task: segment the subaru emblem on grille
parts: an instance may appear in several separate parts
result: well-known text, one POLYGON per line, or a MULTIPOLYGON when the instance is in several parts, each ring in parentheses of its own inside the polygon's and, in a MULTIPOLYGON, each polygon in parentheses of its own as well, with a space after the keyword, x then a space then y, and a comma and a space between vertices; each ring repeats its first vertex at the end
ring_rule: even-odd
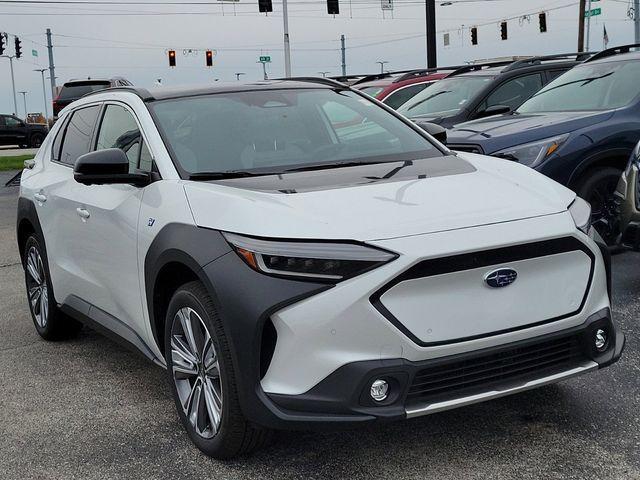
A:
POLYGON ((495 288, 500 288, 505 287, 510 285, 516 281, 518 275, 516 271, 512 269, 500 269, 491 272, 486 275, 484 279, 485 283, 490 287, 495 288))

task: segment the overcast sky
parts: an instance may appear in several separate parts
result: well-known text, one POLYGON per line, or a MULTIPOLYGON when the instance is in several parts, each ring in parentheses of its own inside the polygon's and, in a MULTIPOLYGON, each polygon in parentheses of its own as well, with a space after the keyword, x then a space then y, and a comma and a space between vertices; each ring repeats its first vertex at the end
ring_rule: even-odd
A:
MULTIPOLYGON (((40 74, 32 69, 48 67, 45 31, 48 26, 54 33, 56 74, 58 85, 72 78, 124 76, 137 85, 150 86, 159 78, 167 85, 235 80, 235 72, 244 72, 249 80, 262 78, 261 66, 256 63, 260 54, 269 54, 273 58, 268 73, 274 77, 283 75, 281 0, 274 0, 274 12, 267 16, 258 13, 257 1, 241 0, 237 5, 212 1, 209 5, 175 5, 131 3, 113 5, 4 3, 0 0, 0 31, 22 36, 24 57, 15 63, 16 89, 27 91, 28 112, 43 112, 43 97, 40 74), (205 68, 204 49, 216 50, 214 69, 205 68), (177 69, 168 68, 167 49, 177 49, 177 69), (200 49, 198 54, 183 56, 183 49, 200 49)), ((347 36, 347 73, 379 72, 377 61, 388 61, 386 69, 422 68, 426 61, 424 2, 419 0, 395 0, 393 13, 381 11, 380 0, 340 0, 340 16, 327 15, 325 0, 289 0, 290 31, 293 75, 317 75, 321 71, 340 74, 340 34, 347 36)), ((575 51, 577 42, 578 0, 459 0, 452 6, 437 5, 439 65, 456 64, 471 60, 511 55, 545 54, 575 51), (548 34, 538 33, 538 14, 547 11, 548 34), (500 41, 499 21, 509 19, 509 40, 500 41), (479 25, 479 46, 470 46, 469 26, 479 25), (443 46, 445 32, 450 34, 450 47, 443 46)), ((602 15, 593 19, 591 31, 591 49, 602 49, 604 23, 608 29, 611 46, 633 42, 633 23, 627 15, 628 0, 601 0, 593 4, 602 9, 602 15)), ((0 59, 0 112, 14 112, 8 59, 0 59)), ((24 116, 22 96, 18 94, 18 114, 24 116)), ((11 37, 8 52, 13 54, 13 41, 11 37)))

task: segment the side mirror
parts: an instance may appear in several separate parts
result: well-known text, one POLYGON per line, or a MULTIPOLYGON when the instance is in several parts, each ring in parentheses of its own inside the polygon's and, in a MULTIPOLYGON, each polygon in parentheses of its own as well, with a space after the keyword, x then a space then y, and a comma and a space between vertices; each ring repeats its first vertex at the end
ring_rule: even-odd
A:
POLYGON ((129 161, 125 153, 120 149, 114 148, 90 152, 79 157, 76 161, 74 168, 74 179, 78 182, 86 185, 117 184, 131 184, 139 186, 147 185, 150 181, 150 176, 145 173, 129 174, 129 161))
POLYGON ((446 145, 447 141, 447 130, 443 127, 437 124, 429 122, 424 122, 416 121, 416 125, 423 129, 437 140, 442 143, 446 145))
POLYGON ((477 118, 482 118, 495 115, 508 113, 511 112, 511 107, 504 105, 493 105, 477 113, 477 118))

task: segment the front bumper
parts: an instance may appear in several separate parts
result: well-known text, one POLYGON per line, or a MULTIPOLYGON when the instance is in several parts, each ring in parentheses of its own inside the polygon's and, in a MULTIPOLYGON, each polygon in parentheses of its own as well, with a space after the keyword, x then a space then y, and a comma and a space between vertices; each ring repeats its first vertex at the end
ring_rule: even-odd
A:
POLYGON ((513 394, 566 379, 611 365, 621 357, 626 338, 612 323, 609 309, 605 309, 591 316, 583 326, 494 348, 422 362, 412 362, 402 359, 392 359, 348 364, 337 370, 310 391, 302 395, 267 395, 274 412, 289 421, 299 419, 309 428, 309 421, 333 423, 356 423, 417 417, 513 394), (378 404, 370 398, 369 391, 372 381, 383 378, 391 385, 388 399, 378 404), (606 329, 610 339, 606 352, 599 353, 592 347, 596 329, 606 329), (432 384, 430 389, 423 388, 431 382, 432 384))

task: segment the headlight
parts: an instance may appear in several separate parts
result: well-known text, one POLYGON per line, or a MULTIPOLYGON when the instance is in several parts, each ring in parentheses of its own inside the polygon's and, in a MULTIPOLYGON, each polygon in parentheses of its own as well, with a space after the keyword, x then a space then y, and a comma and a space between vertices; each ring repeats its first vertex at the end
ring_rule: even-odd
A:
POLYGON ((569 207, 568 209, 572 216, 575 224, 577 228, 587 235, 591 235, 592 231, 591 222, 591 205, 580 197, 576 197, 573 203, 569 207))
POLYGON ((522 164, 526 165, 533 168, 539 165, 547 159, 560 148, 560 146, 568 139, 569 134, 563 135, 531 143, 520 145, 499 151, 492 155, 517 161, 522 164))
POLYGON ((341 281, 355 276, 382 265, 397 258, 396 254, 376 248, 357 244, 345 243, 294 241, 265 240, 229 233, 223 233, 224 237, 248 266, 255 270, 269 275, 304 278, 329 282, 341 281))

